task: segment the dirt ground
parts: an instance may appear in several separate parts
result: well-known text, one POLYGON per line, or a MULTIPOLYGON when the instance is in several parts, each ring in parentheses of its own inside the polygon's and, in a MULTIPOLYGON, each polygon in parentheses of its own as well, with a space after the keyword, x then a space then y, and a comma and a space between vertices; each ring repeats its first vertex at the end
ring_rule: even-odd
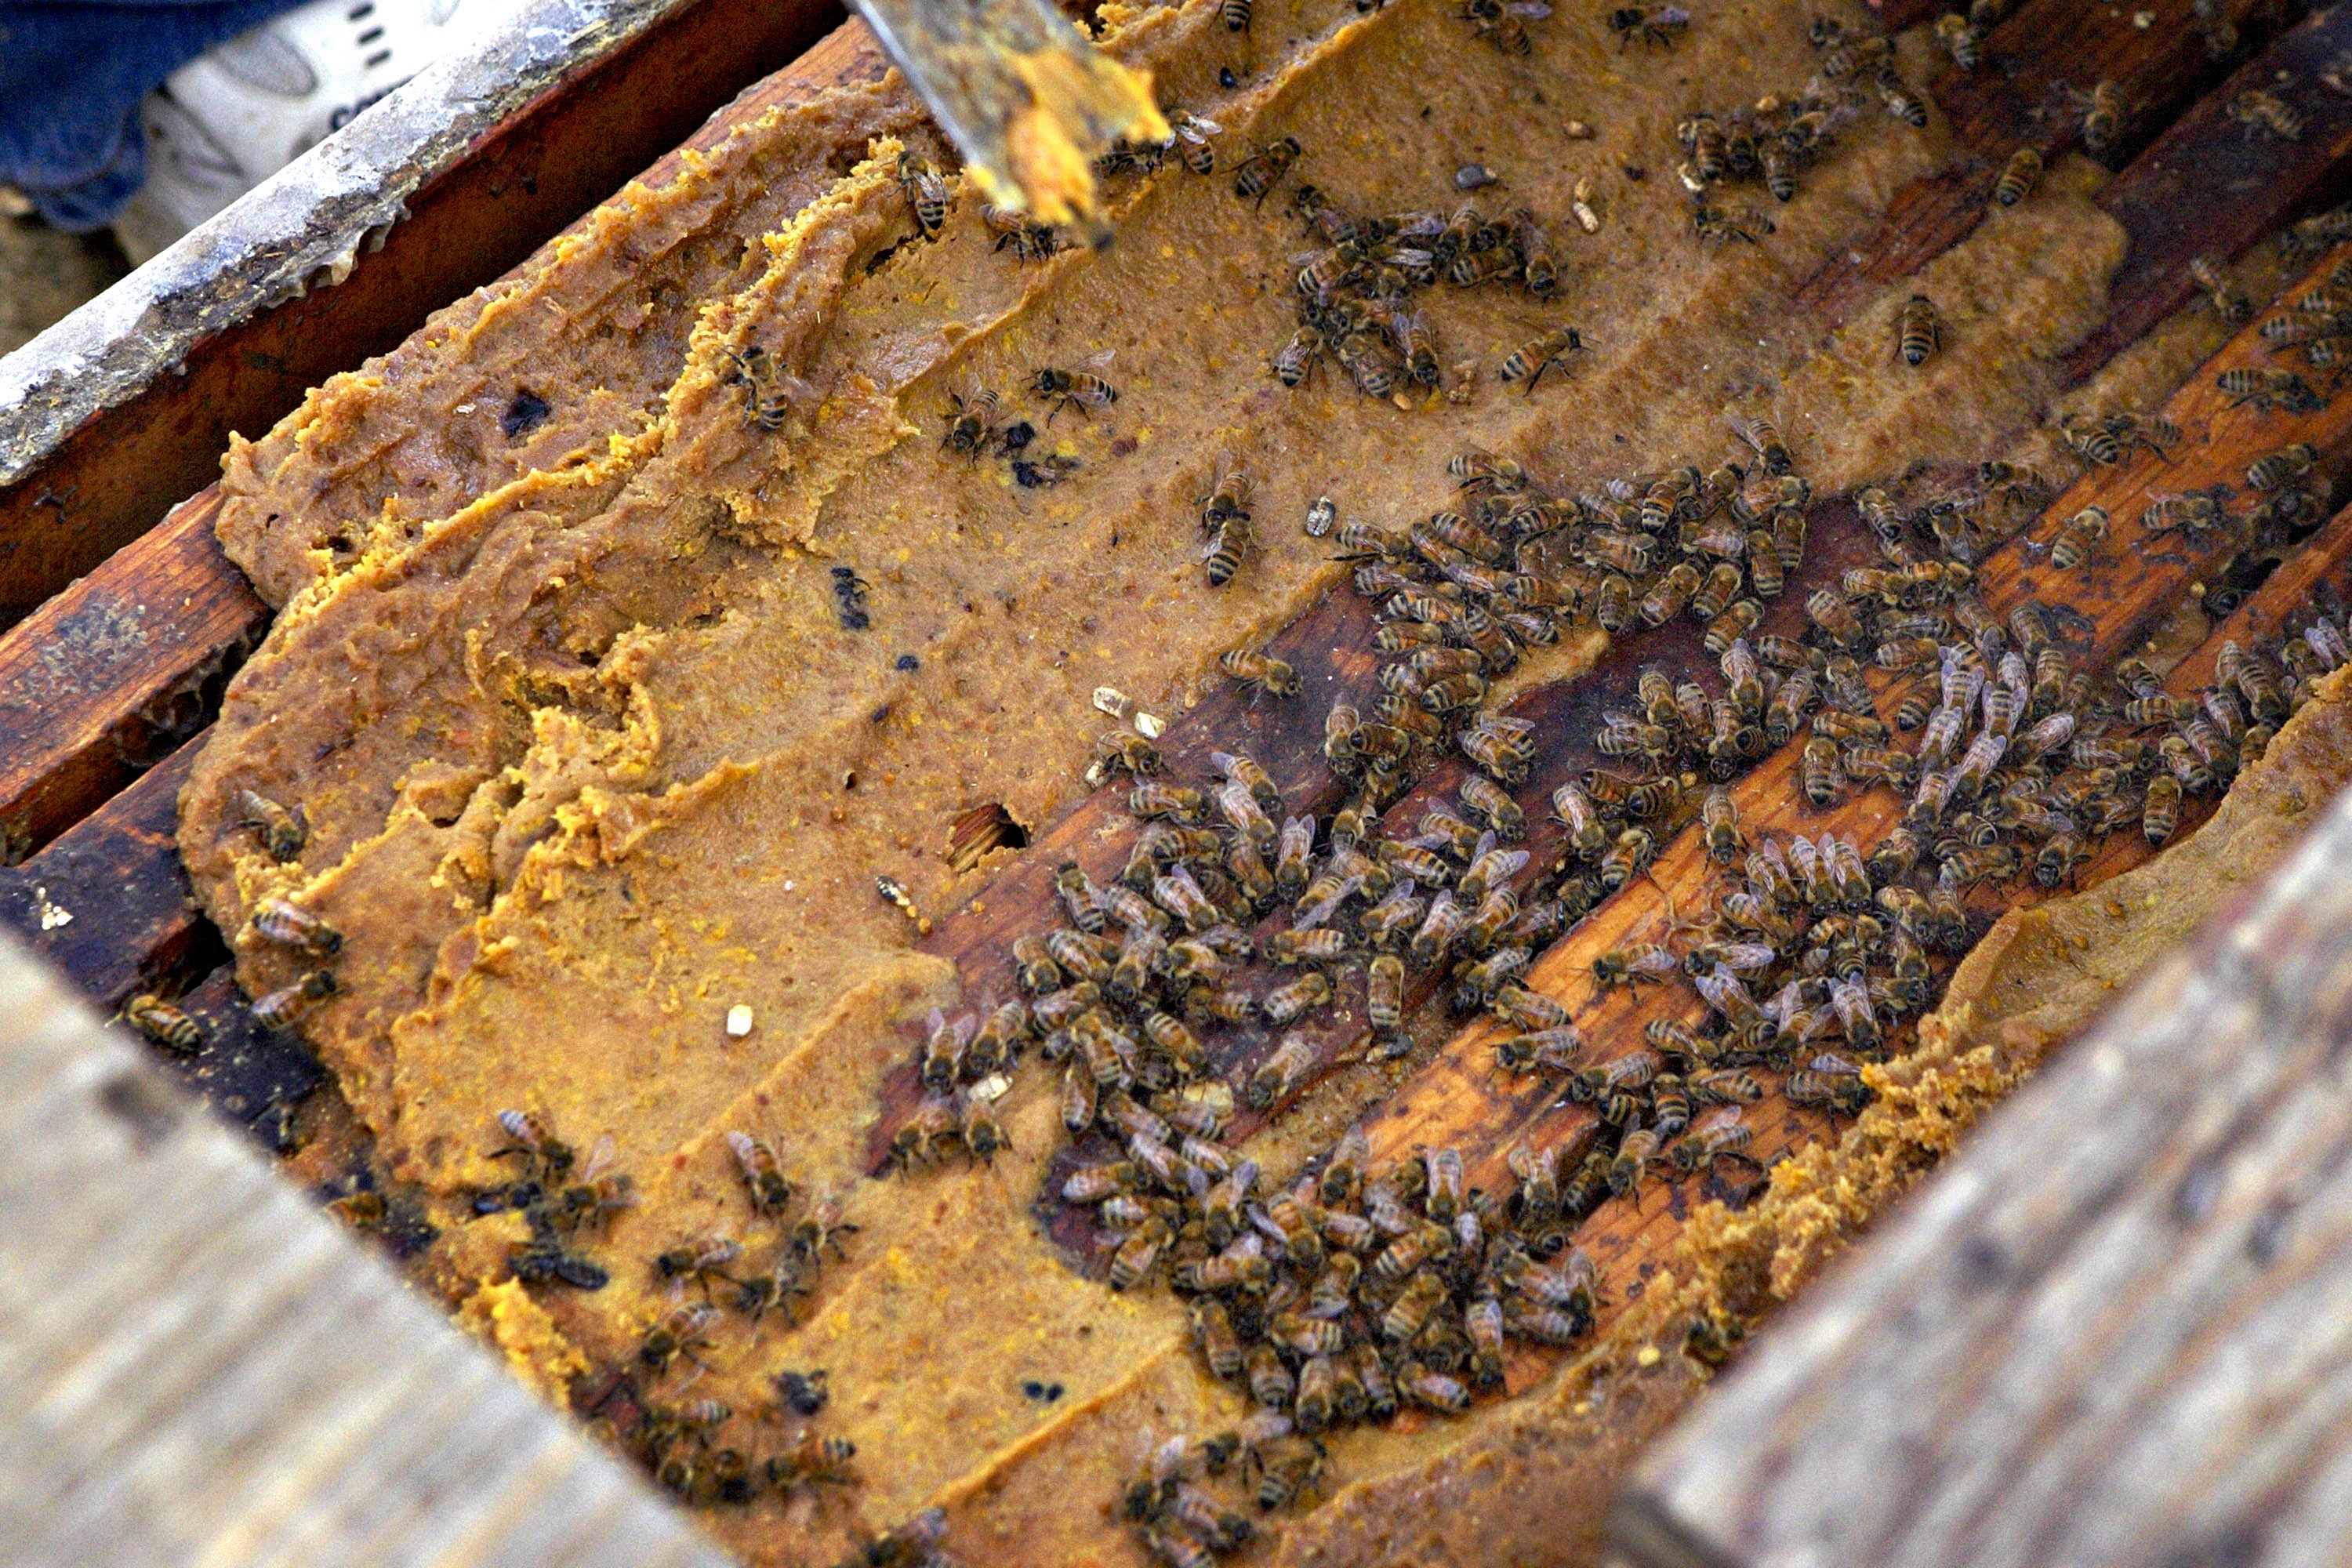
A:
POLYGON ((7 210, 11 192, 0 191, 0 353, 10 353, 128 272, 129 264, 109 234, 80 237, 60 233, 32 217, 7 210))

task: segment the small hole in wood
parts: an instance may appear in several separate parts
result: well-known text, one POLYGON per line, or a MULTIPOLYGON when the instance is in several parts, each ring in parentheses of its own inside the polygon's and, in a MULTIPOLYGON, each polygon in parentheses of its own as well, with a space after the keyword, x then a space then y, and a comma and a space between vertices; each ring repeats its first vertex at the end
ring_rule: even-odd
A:
POLYGON ((1020 849, 1029 844, 1028 831, 1000 804, 991 803, 966 812, 956 818, 950 829, 949 858, 952 869, 961 874, 973 869, 984 855, 1000 848, 1020 849))

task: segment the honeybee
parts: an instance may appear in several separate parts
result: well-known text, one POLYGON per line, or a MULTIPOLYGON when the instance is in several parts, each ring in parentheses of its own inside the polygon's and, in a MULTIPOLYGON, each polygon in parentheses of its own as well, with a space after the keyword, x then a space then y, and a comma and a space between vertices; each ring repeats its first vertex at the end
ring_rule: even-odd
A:
POLYGON ((2101 152, 2112 145, 2119 132, 2124 114, 2124 102, 2120 88, 2111 80, 2101 80, 2094 86, 2084 104, 2084 112, 2080 132, 2084 150, 2094 153, 2101 152))
POLYGON ((2041 177, 2043 163, 2041 153, 2032 146, 2022 146, 2011 155, 1993 188, 1992 196, 1996 204, 2004 207, 2016 205, 2029 195, 2041 177))
POLYGON ((1505 784, 1515 785, 1524 783, 1533 758, 1532 724, 1527 721, 1489 715, 1456 735, 1457 745, 1469 759, 1486 773, 1505 784))
POLYGON ((2299 442, 2268 454, 2251 464, 2246 474, 2248 485, 2257 490, 2272 490, 2289 484, 2308 473, 2318 459, 2318 449, 2310 442, 2299 442))
POLYGON ((724 1233, 714 1233, 673 1245, 656 1256, 653 1266, 656 1278, 666 1283, 691 1279, 707 1285, 710 1278, 727 1279, 726 1268, 741 1257, 741 1246, 724 1233))
POLYGON ((1214 121, 1181 110, 1171 110, 1165 115, 1171 126, 1177 152, 1190 171, 1197 175, 1205 176, 1214 172, 1215 154, 1213 138, 1222 133, 1223 128, 1214 121))
POLYGON ((788 1180, 783 1176, 776 1150, 771 1143, 739 1131, 730 1131, 726 1138, 755 1212, 778 1213, 789 1203, 793 1189, 788 1180))
POLYGON ((1523 811, 1508 793, 1484 773, 1471 773, 1463 779, 1457 793, 1463 805, 1486 822, 1500 838, 1516 839, 1524 836, 1525 820, 1523 811))
POLYGON ((1808 618, 1835 643, 1849 647, 1862 644, 1867 637, 1866 628, 1852 605, 1832 590, 1822 587, 1808 597, 1805 607, 1808 618))
POLYGON ((2199 255, 2190 259, 2188 268, 2191 279, 2206 295, 2210 306, 2224 322, 2238 326, 2252 318, 2252 301, 2231 280, 2218 261, 2210 256, 2199 255))
POLYGON ((1906 363, 1915 368, 1924 364, 1940 347, 1942 331, 1940 321, 1933 301, 1925 295, 1915 293, 1908 299, 1899 313, 1896 338, 1896 352, 1906 363))
POLYGON ((1826 736, 1815 735, 1808 740, 1801 753, 1801 765, 1805 795, 1814 806, 1823 809, 1834 802, 1841 773, 1840 753, 1836 742, 1826 736))
POLYGON ((1712 183, 1723 179, 1728 169, 1728 146, 1723 127, 1714 115, 1701 110, 1682 121, 1676 128, 1677 140, 1692 159, 1692 170, 1703 183, 1712 183))
POLYGON ((280 864, 293 861, 299 856, 307 841, 308 827, 303 808, 299 805, 290 811, 248 787, 236 792, 236 808, 241 814, 235 826, 256 830, 265 852, 280 864))
POLYGON ((890 1152, 903 1169, 910 1167, 915 1160, 933 1157, 940 1146, 957 1138, 961 1127, 952 1104, 938 1097, 927 1097, 908 1116, 893 1135, 890 1152))
POLYGON ((1227 29, 1233 32, 1244 31, 1249 27, 1253 10, 1252 0, 1220 0, 1219 15, 1227 29))
POLYGON ((1746 844, 1735 799, 1727 789, 1717 786, 1709 790, 1702 804, 1700 816, 1707 854, 1716 864, 1728 866, 1735 863, 1745 851, 1746 844))
POLYGON ((1328 978, 1320 972, 1310 971, 1295 981, 1269 992, 1259 1003, 1260 1009, 1270 1022, 1278 1025, 1289 1023, 1311 1008, 1324 1005, 1331 999, 1332 990, 1328 978))
POLYGON ((205 1040, 202 1029, 189 1015, 148 993, 132 996, 123 1006, 121 1017, 141 1034, 155 1043, 184 1055, 194 1055, 202 1049, 205 1040))
POLYGON ((2141 514, 2141 528, 2151 533, 2179 530, 2200 535, 2221 523, 2224 516, 2221 501, 2210 493, 2162 496, 2152 501, 2141 514))
MULTIPOLYGON (((1318 1483, 1326 1463, 1323 1450, 1313 1439, 1301 1436, 1284 1435, 1259 1445, 1255 1450, 1259 1479, 1255 1496, 1261 1510, 1269 1512, 1285 1506, 1318 1483)), ((1391 1413, 1395 1398, 1384 1367, 1381 1367, 1377 1354, 1367 1345, 1357 1364, 1369 1390, 1374 1386, 1374 1367, 1378 1367, 1379 1386, 1390 1392, 1391 1413)))
POLYGON ((1613 893, 1647 866, 1656 854, 1656 840, 1647 829, 1633 826, 1620 833, 1602 858, 1599 869, 1599 879, 1603 888, 1613 893))
MULTIPOLYGON (((848 1466, 857 1451, 852 1440, 838 1436, 821 1436, 813 1431, 802 1434, 792 1447, 769 1458, 764 1468, 771 1484, 781 1490, 802 1482, 845 1484, 850 1479, 848 1466)), ((908 1537, 919 1546, 930 1531, 908 1537)), ((899 1539, 897 1531, 884 1542, 899 1539)))
POLYGON ((1979 39, 1965 16, 1954 12, 1945 14, 1937 19, 1935 27, 1936 37, 1946 48, 1958 67, 1964 71, 1975 71, 1981 63, 1979 39))
MULTIPOLYGON (((1285 1035, 1275 1050, 1252 1074, 1244 1097, 1252 1108, 1262 1111, 1301 1088, 1316 1065, 1316 1052, 1311 1041, 1296 1032, 1285 1035)), ((1319 973, 1303 977, 1300 984, 1323 980, 1319 973)), ((1328 1000, 1328 982, 1322 984, 1328 1000)))
POLYGON ((1506 385, 1525 380, 1529 396, 1543 374, 1554 364, 1566 365, 1565 355, 1587 348, 1576 328, 1560 327, 1527 341, 1504 360, 1499 371, 1499 378, 1506 385))
POLYGON ((1686 31, 1690 24, 1690 14, 1679 5, 1622 5, 1612 9, 1607 19, 1608 29, 1618 37, 1621 53, 1637 36, 1647 45, 1662 45, 1671 49, 1675 37, 1686 31))
MULTIPOLYGON (((1262 205, 1265 198, 1295 163, 1304 150, 1296 137, 1286 135, 1255 150, 1238 168, 1233 189, 1236 196, 1262 205)), ((1229 6, 1234 1, 1224 0, 1229 6)))
POLYGON ((2105 508, 2094 505, 2084 508, 2062 527, 2051 548, 2051 563, 2057 570, 2071 570, 2078 567, 2088 555, 2092 548, 2106 537, 2109 527, 2109 514, 2105 508))
POLYGON ((1593 958, 1591 967, 1596 982, 1603 985, 1621 984, 1631 986, 1643 981, 1663 981, 1675 973, 1679 964, 1672 952, 1660 944, 1638 942, 1608 950, 1593 958))
POLYGON ((1698 568, 1687 561, 1678 563, 1664 574, 1638 605, 1641 617, 1650 626, 1661 626, 1682 612, 1691 598, 1703 585, 1698 568))
MULTIPOLYGON (((1286 387, 1297 387, 1307 380, 1328 346, 1323 332, 1311 326, 1301 326, 1275 355, 1271 363, 1273 374, 1286 387)), ((1316 532, 1310 523, 1309 533, 1316 532)))
POLYGON ((897 176, 922 237, 935 237, 945 223, 950 197, 945 180, 928 160, 919 159, 902 150, 898 161, 897 176))
MULTIPOLYGON (((1118 392, 1111 384, 1089 371, 1074 372, 1048 366, 1034 373, 1027 386, 1032 396, 1054 405, 1048 424, 1065 408, 1075 408, 1083 416, 1090 417, 1089 410, 1108 408, 1117 402, 1118 392)), ((1090 363, 1107 364, 1111 350, 1092 357, 1090 363)))
POLYGON ((995 430, 993 416, 999 402, 998 393, 983 388, 968 400, 956 393, 949 393, 950 409, 946 418, 946 429, 940 443, 941 447, 969 458, 976 458, 986 447, 995 430))
POLYGON ((1299 679, 1292 666, 1261 650, 1230 649, 1220 658, 1221 668, 1236 681, 1259 692, 1277 697, 1296 696, 1302 687, 1299 679))
POLYGON ((718 1310, 703 1303, 676 1308, 649 1327, 641 1339, 637 1359, 653 1374, 662 1373, 680 1356, 702 1365, 695 1352, 711 1344, 705 1331, 718 1319, 718 1310))
POLYGON ((338 988, 333 974, 322 970, 311 970, 301 974, 294 983, 253 1000, 250 1010, 254 1020, 266 1029, 290 1030, 323 999, 335 994, 338 988))
POLYGON ((795 399, 812 399, 818 395, 816 387, 782 369, 767 348, 755 343, 727 350, 732 366, 728 382, 745 387, 746 421, 763 432, 772 433, 780 430, 795 399))
MULTIPOLYGON (((1523 208, 1515 212, 1512 221, 1513 243, 1520 254, 1522 281, 1528 291, 1540 298, 1548 297, 1557 289, 1559 270, 1546 230, 1537 223, 1532 214, 1523 208)), ((1518 6, 1530 4, 1533 0, 1517 0, 1518 6)), ((1517 7, 1506 5, 1507 14, 1517 7)))
POLYGON ((2168 840, 2177 828, 2183 791, 2179 780, 2169 773, 2160 773, 2148 779, 2142 804, 2141 824, 2144 836, 2151 846, 2159 847, 2168 840))
POLYGON ((2249 138, 2259 132, 2282 141, 2300 141, 2305 128, 2304 116, 2275 93, 2260 89, 2249 89, 2232 96, 2224 109, 2230 118, 2243 126, 2249 138))

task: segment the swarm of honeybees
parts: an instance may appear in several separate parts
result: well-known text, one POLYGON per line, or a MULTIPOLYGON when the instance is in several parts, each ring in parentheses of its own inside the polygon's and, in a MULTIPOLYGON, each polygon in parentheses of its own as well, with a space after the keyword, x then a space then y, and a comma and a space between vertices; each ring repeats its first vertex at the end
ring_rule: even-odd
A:
MULTIPOLYGON (((1715 198, 1718 188, 1759 182, 1781 204, 1796 198, 1803 173, 1835 150, 1841 132, 1860 119, 1873 96, 1888 116, 1917 130, 1927 124, 1925 102, 1896 68, 1891 39, 1880 34, 1851 38, 1834 19, 1815 17, 1809 36, 1820 57, 1818 72, 1797 91, 1769 93, 1719 115, 1712 110, 1697 110, 1679 121, 1675 133, 1683 158, 1675 167, 1692 200, 1694 228, 1703 240, 1753 242, 1774 226, 1760 212, 1727 208, 1715 198)), ((1978 23, 1955 16, 1959 32, 1975 38, 1997 18, 1997 7, 1979 7, 1989 14, 1978 23)))
MULTIPOLYGON (((1438 391, 1443 376, 1436 331, 1412 298, 1444 279, 1454 287, 1517 286, 1539 301, 1557 297, 1562 272, 1546 226, 1526 207, 1493 217, 1467 200, 1447 212, 1423 210, 1376 216, 1353 213, 1319 186, 1302 183, 1293 192, 1289 205, 1321 246, 1294 258, 1298 328, 1273 356, 1272 372, 1286 386, 1301 386, 1328 357, 1366 396, 1427 395, 1438 391)), ((1545 371, 1584 345, 1573 329, 1558 327, 1523 344, 1503 367, 1505 383, 1524 382, 1530 394, 1545 371)), ((1253 180, 1269 166, 1254 162, 1235 185, 1261 201, 1297 156, 1297 142, 1286 138, 1286 149, 1270 180, 1253 180)))

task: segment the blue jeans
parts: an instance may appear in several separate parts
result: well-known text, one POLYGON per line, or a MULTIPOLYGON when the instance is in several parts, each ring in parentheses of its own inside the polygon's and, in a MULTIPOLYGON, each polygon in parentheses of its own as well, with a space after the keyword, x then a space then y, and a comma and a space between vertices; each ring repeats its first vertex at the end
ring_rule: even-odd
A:
POLYGON ((136 111, 140 100, 187 60, 300 3, 293 0, 62 0, 53 3, 0 0, 0 181, 22 189, 47 222, 76 233, 104 226, 145 181, 145 151, 136 111))

